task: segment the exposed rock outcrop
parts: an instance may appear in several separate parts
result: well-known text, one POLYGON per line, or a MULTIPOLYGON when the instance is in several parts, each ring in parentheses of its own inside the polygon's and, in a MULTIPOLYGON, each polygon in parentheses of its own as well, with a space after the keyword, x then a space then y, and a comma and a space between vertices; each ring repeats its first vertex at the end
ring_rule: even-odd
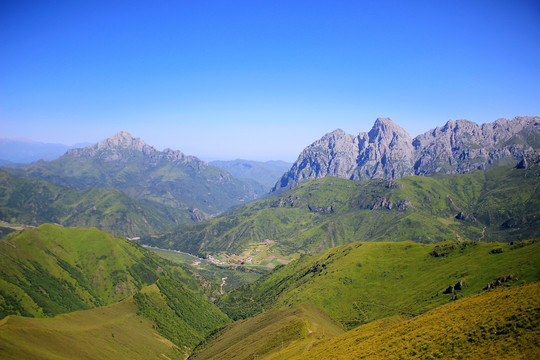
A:
POLYGON ((209 216, 203 212, 196 208, 194 208, 190 210, 191 216, 192 221, 196 223, 200 222, 209 218, 209 216))
POLYGON ((309 205, 308 204, 308 209, 312 212, 327 214, 333 213, 333 211, 334 211, 332 206, 324 207, 313 207, 309 205))
POLYGON ((503 276, 499 277, 492 281, 493 282, 488 283, 484 289, 485 290, 491 289, 499 286, 503 284, 504 283, 515 280, 514 276, 510 274, 511 275, 503 276))

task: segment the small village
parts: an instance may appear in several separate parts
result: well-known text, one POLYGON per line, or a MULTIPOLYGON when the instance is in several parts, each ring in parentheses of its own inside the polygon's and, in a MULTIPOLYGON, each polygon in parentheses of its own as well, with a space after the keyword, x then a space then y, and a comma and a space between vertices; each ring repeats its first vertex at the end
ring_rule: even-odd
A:
MULTIPOLYGON (((260 266, 269 268, 273 268, 279 265, 285 265, 292 261, 293 257, 276 256, 271 249, 273 247, 277 244, 274 240, 267 239, 262 242, 250 244, 247 250, 243 251, 241 255, 223 253, 207 256, 207 260, 216 265, 225 266, 223 265, 250 266, 260 266)), ((200 264, 200 260, 197 260, 192 264, 196 266, 200 264)))

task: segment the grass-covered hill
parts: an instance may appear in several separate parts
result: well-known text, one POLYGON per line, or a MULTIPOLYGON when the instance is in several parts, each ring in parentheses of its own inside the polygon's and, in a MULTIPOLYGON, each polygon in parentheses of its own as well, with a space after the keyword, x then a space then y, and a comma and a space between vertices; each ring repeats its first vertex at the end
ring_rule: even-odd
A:
POLYGON ((270 239, 278 242, 271 251, 279 255, 314 253, 343 244, 359 241, 390 241, 411 240, 424 243, 432 243, 444 240, 514 241, 540 236, 540 194, 538 190, 540 166, 532 166, 526 169, 499 167, 486 171, 474 171, 467 174, 430 177, 413 176, 395 180, 375 180, 358 182, 330 177, 307 181, 280 195, 256 201, 235 209, 219 217, 196 224, 182 225, 172 232, 156 238, 146 237, 143 242, 163 248, 170 248, 201 255, 222 253, 239 254, 251 244, 270 239))
POLYGON ((157 234, 170 230, 180 223, 190 221, 191 213, 187 211, 176 209, 151 201, 138 201, 129 197, 119 190, 110 188, 92 188, 80 190, 56 185, 43 180, 14 176, 0 170, 0 220, 10 224, 20 224, 36 226, 46 223, 55 223, 73 227, 98 227, 106 231, 120 235, 132 237, 139 236, 143 234, 157 234))
POLYGON ((169 340, 158 333, 153 322, 137 314, 137 308, 132 299, 100 308, 59 315, 53 318, 45 319, 28 318, 19 316, 9 316, 0 321, 0 357, 6 360, 35 359, 156 359, 184 359, 185 355, 183 350, 169 340))
POLYGON ((93 309, 79 311, 58 315, 52 318, 29 318, 10 315, 0 321, 0 358, 5 359, 177 359, 185 359, 196 345, 213 331, 227 323, 230 320, 211 303, 184 287, 183 283, 162 276, 156 283, 143 289, 132 297, 114 304, 93 309))
POLYGON ((512 288, 500 288, 488 291, 442 306, 422 315, 396 324, 388 323, 388 318, 359 327, 333 339, 326 339, 316 342, 301 355, 290 357, 274 357, 278 359, 288 358, 297 360, 334 359, 436 359, 540 359, 540 283, 534 283, 512 288))
POLYGON ((190 359, 200 360, 205 359, 221 359, 225 360, 242 359, 251 359, 255 353, 262 359, 271 356, 277 356, 282 353, 283 349, 287 349, 288 354, 301 353, 314 339, 326 337, 334 337, 343 333, 343 328, 329 317, 322 309, 310 304, 303 304, 294 307, 272 310, 251 318, 232 323, 214 332, 202 343, 196 348, 190 359))
POLYGON ((216 332, 197 348, 190 359, 250 359, 256 354, 260 360, 282 359, 309 360, 343 359, 476 359, 537 359, 540 355, 540 296, 540 284, 537 282, 520 286, 508 287, 503 286, 448 303, 415 317, 397 315, 377 320, 343 333, 328 320, 322 310, 308 304, 268 311, 252 318, 230 324, 216 332))
POLYGON ((33 358, 37 353, 39 358, 147 358, 148 349, 138 350, 147 346, 168 356, 172 354, 176 358, 185 358, 198 343, 214 330, 230 321, 209 299, 213 285, 199 275, 196 279, 190 271, 158 256, 135 243, 95 228, 87 229, 64 228, 58 225, 45 224, 35 229, 27 229, 9 234, 0 240, 0 319, 4 318, 0 327, 0 358, 33 358), (132 350, 125 350, 140 340, 132 350), (72 348, 65 348, 65 344, 73 344, 72 348), (155 339, 168 346, 156 344, 155 339), (61 314, 52 319, 43 319, 61 314), (22 346, 25 352, 17 351, 22 346), (80 351, 81 356, 73 356, 80 351))
POLYGON ((50 224, 45 224, 35 229, 27 229, 9 234, 0 240, 0 319, 10 314, 37 317, 49 316, 111 304, 137 293, 141 289, 156 282, 160 276, 167 276, 183 281, 194 291, 203 292, 198 281, 182 268, 174 265, 148 251, 137 244, 94 228, 86 229, 73 229, 50 224))
POLYGON ((455 296, 459 299, 481 292, 487 287, 511 286, 540 280, 540 242, 532 240, 512 243, 460 242, 442 242, 438 244, 421 244, 410 241, 402 242, 359 242, 342 246, 314 255, 307 255, 287 265, 278 268, 253 283, 242 286, 228 294, 218 306, 233 319, 246 318, 268 310, 297 305, 308 302, 318 306, 326 311, 328 315, 350 329, 368 322, 396 315, 415 316, 450 302, 455 296))

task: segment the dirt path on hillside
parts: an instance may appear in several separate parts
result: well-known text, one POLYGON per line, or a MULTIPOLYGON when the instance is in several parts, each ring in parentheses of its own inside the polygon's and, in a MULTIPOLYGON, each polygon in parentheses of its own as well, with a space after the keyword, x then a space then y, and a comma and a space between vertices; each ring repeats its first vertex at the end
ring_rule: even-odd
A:
POLYGON ((223 277, 222 280, 222 282, 220 286, 220 294, 223 295, 224 293, 224 292, 223 288, 226 283, 227 277, 223 277))

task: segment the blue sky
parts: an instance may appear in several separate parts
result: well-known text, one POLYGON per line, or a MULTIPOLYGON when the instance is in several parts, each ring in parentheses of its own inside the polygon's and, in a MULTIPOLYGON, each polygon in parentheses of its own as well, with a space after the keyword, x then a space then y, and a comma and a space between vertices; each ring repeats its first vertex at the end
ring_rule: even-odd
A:
POLYGON ((0 1, 0 137, 69 144, 98 141, 120 130, 125 130, 160 149, 170 147, 207 160, 243 158, 259 160, 277 159, 294 161, 303 148, 329 131, 339 128, 353 134, 369 130, 378 116, 390 117, 413 136, 445 123, 448 119, 466 119, 481 123, 522 115, 540 115, 540 3, 536 1, 207 1, 160 0, 152 1, 42 1, 0 1))

